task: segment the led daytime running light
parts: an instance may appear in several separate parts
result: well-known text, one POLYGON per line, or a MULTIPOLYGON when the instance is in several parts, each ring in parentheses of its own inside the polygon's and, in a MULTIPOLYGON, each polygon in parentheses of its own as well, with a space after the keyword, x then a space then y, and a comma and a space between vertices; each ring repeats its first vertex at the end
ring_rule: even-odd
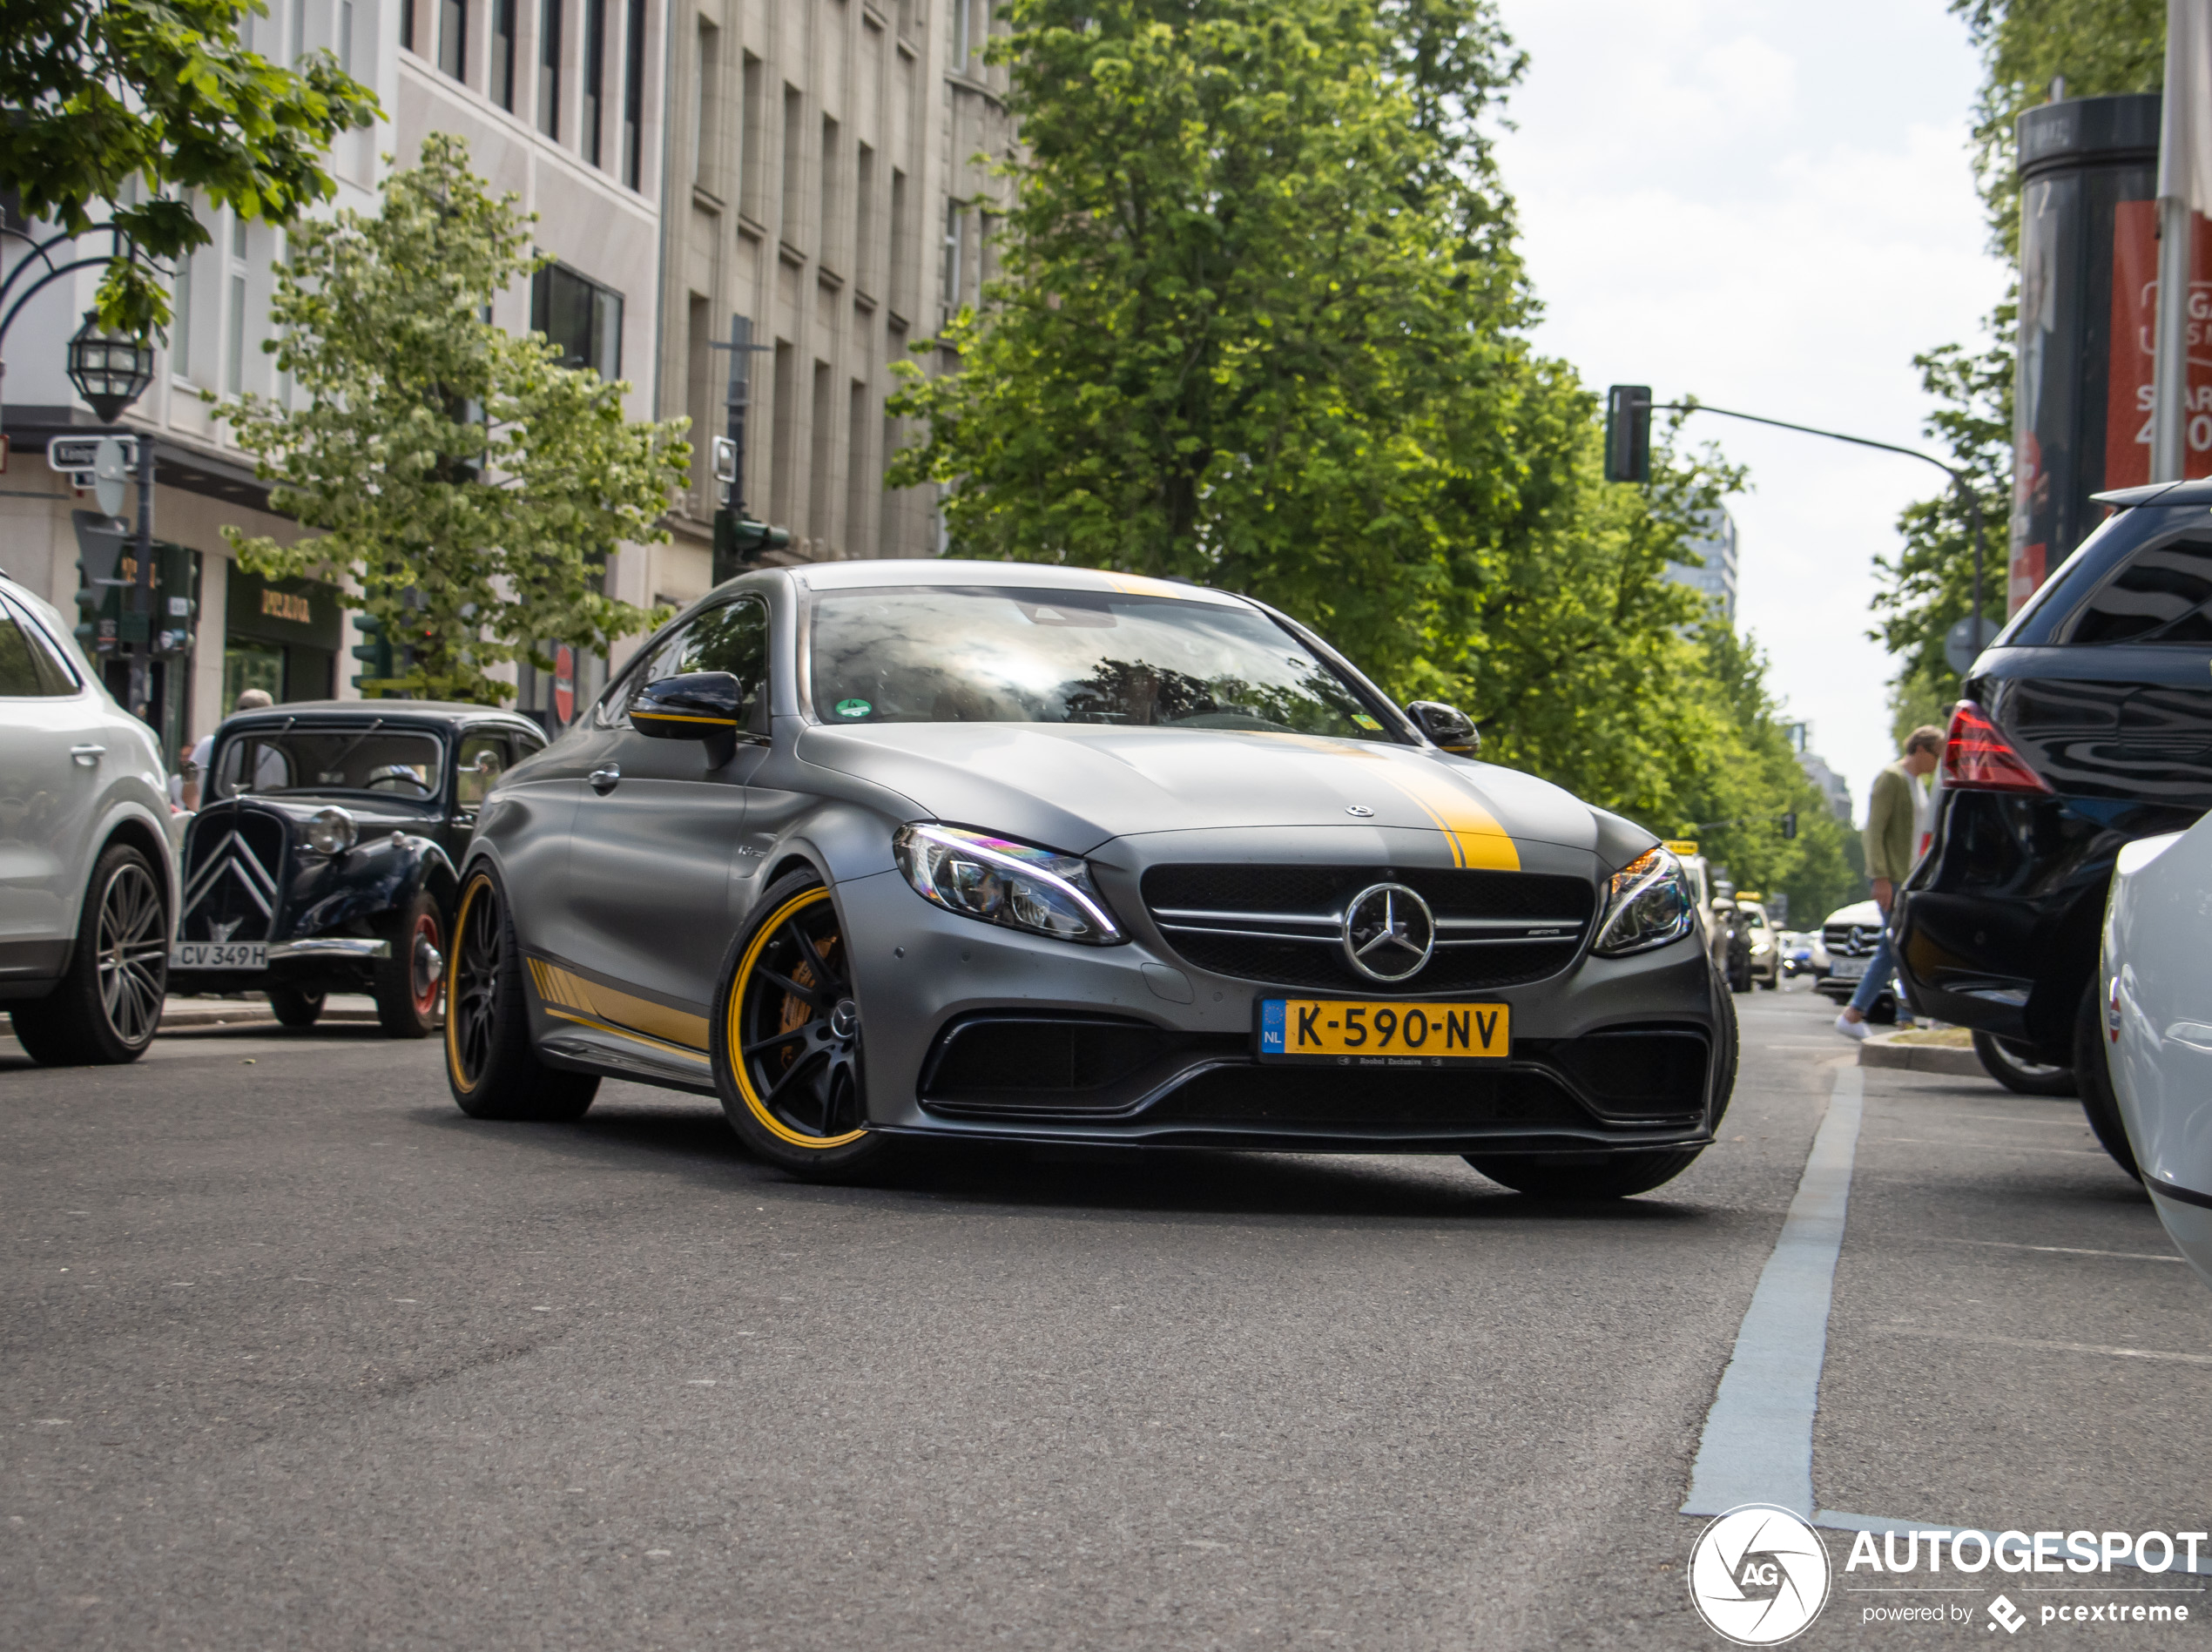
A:
POLYGON ((1593 951, 1602 956, 1619 956, 1668 944, 1688 934, 1696 920, 1679 860, 1663 847, 1654 847, 1609 879, 1606 905, 1593 951))
POLYGON ((1089 878, 1082 860, 1020 842, 956 828, 914 822, 900 828, 895 841, 907 880, 927 899, 961 915, 1067 940, 1110 945, 1125 939, 1115 918, 1083 884, 1089 878), (1088 936, 1064 935, 1018 921, 1009 922, 962 907, 948 900, 907 853, 909 845, 919 842, 932 844, 954 856, 988 866, 1017 880, 1044 886, 1072 905, 1092 930, 1088 936), (1078 869, 1074 879, 1049 869, 1052 862, 1071 862, 1078 869))

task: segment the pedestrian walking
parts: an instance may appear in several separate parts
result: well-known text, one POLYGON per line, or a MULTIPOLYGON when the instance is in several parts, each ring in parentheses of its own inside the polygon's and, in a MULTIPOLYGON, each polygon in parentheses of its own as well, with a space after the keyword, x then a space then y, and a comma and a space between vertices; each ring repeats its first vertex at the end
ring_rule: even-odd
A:
POLYGON ((1883 992, 1891 988, 1894 971, 1889 928, 1896 893, 1918 856, 1927 803, 1921 780, 1936 768, 1946 736, 1942 730, 1925 725, 1909 734, 1902 757, 1879 772, 1873 785, 1863 839, 1873 897, 1884 917, 1881 931, 1866 971, 1847 1007, 1836 1020, 1836 1029, 1847 1037, 1862 1040, 1868 1036, 1866 1014, 1883 992))
MULTIPOLYGON (((187 760, 183 779, 181 803, 185 811, 196 811, 199 806, 206 769, 211 759, 213 737, 211 733, 201 738, 192 747, 187 760)), ((267 691, 259 689, 247 689, 239 693, 232 708, 232 715, 270 707, 275 702, 267 691)))

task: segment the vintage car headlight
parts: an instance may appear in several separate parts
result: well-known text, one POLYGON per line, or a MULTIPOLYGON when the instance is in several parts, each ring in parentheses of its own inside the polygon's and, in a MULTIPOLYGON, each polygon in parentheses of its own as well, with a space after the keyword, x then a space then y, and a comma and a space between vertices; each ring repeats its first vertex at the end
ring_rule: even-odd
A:
POLYGON ((948 910, 981 920, 1084 944, 1110 945, 1126 939, 1103 900, 1083 859, 974 831, 919 822, 900 827, 894 837, 894 850, 900 869, 919 894, 948 910))
POLYGON ((1603 956, 1620 956, 1664 945, 1688 934, 1696 920, 1689 887, 1679 860, 1664 847, 1654 847, 1610 879, 1595 952, 1603 956))
POLYGON ((316 852, 327 856, 340 854, 353 846, 358 837, 357 823, 351 813, 341 807, 328 806, 317 811, 306 823, 305 836, 308 846, 316 852))

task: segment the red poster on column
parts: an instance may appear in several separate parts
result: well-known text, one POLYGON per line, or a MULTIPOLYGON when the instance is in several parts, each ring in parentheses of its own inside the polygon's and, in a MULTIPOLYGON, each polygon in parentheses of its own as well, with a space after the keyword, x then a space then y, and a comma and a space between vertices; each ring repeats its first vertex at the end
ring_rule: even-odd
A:
MULTIPOLYGON (((2112 314, 2104 489, 2141 485, 2149 482, 2149 448, 2158 265, 2157 208, 2154 200, 2120 202, 2115 206, 2112 314)), ((2193 214, 2192 280, 2188 308, 2188 395, 2183 474, 2191 479, 2212 475, 2212 222, 2193 214)))
POLYGON ((553 691, 553 710, 557 721, 563 729, 572 721, 575 707, 573 651, 568 644, 556 647, 553 691))

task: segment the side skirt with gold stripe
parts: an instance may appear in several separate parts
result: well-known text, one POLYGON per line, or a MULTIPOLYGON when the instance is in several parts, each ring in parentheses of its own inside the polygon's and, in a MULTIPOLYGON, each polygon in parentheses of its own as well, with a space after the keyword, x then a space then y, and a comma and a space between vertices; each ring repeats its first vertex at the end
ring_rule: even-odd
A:
POLYGON ((526 958, 529 979, 542 1007, 550 1017, 577 1023, 704 1066, 707 1062, 708 1024, 705 1018, 589 979, 572 969, 535 956, 526 958))

